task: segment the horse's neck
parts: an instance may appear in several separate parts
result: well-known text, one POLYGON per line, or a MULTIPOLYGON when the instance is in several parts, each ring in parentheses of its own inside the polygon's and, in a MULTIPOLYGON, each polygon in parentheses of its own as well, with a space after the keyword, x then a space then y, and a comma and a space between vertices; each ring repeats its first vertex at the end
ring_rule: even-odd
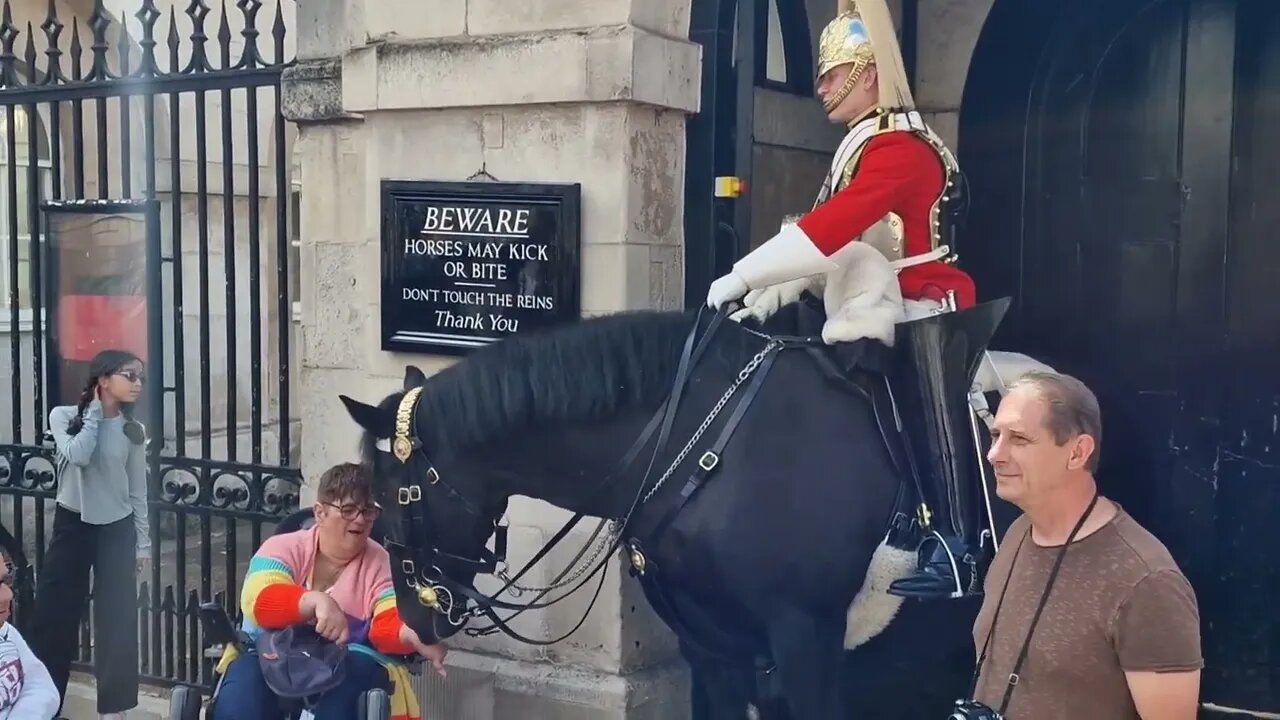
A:
POLYGON ((651 411, 628 411, 613 419, 569 426, 553 426, 528 435, 506 446, 502 484, 507 495, 521 495, 541 500, 571 512, 581 512, 592 517, 620 517, 630 505, 648 460, 648 453, 641 453, 628 471, 610 478, 631 446, 640 437, 651 411))

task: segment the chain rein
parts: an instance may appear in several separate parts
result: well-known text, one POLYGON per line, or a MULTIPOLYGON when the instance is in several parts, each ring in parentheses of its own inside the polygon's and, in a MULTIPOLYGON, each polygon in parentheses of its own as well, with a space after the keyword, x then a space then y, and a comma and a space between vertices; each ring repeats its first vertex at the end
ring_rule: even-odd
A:
MULTIPOLYGON (((642 499, 642 504, 649 502, 681 465, 741 386, 748 380, 771 353, 781 348, 784 343, 771 337, 768 344, 747 362, 730 386, 717 402, 664 473, 642 499)), ((513 591, 513 596, 518 597, 526 592, 544 593, 565 587, 573 583, 594 565, 606 548, 615 544, 625 524, 615 520, 604 520, 592 535, 599 533, 601 528, 607 524, 610 530, 600 538, 589 558, 576 567, 572 574, 545 587, 528 586, 510 584, 508 589, 513 591)), ((505 583, 511 582, 505 567, 494 575, 505 583)))

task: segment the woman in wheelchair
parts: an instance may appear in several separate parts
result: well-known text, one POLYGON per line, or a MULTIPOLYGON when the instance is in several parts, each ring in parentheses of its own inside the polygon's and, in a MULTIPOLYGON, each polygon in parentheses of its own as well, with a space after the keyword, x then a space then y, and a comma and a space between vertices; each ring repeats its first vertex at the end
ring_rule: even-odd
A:
MULTIPOLYGON (((316 720, 356 718, 358 701, 363 692, 380 687, 390 694, 392 720, 418 720, 420 713, 404 664, 387 656, 420 654, 429 660, 437 673, 444 674, 443 661, 447 651, 443 645, 424 645, 413 630, 402 622, 397 612, 388 553, 369 536, 380 510, 373 501, 372 475, 363 466, 342 463, 329 469, 320 477, 313 527, 269 537, 251 559, 241 595, 244 634, 253 643, 265 632, 308 623, 322 638, 347 646, 344 680, 310 705, 316 720)), ((267 684, 258 654, 248 653, 229 660, 214 708, 214 720, 250 720, 280 717, 280 702, 267 684)))

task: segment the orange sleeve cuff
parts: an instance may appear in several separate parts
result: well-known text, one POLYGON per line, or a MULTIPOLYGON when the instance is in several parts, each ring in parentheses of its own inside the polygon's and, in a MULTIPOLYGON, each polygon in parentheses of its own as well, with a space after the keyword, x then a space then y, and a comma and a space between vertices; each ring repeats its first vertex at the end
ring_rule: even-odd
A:
POLYGON ((254 602, 254 613, 256 624, 265 629, 279 629, 301 623, 305 620, 299 610, 299 602, 306 591, 302 586, 290 583, 274 583, 262 588, 254 602))
POLYGON ((374 649, 384 654, 393 655, 411 655, 416 653, 416 649, 412 646, 402 642, 399 635, 403 623, 396 608, 392 608, 376 614, 371 623, 368 639, 374 649))

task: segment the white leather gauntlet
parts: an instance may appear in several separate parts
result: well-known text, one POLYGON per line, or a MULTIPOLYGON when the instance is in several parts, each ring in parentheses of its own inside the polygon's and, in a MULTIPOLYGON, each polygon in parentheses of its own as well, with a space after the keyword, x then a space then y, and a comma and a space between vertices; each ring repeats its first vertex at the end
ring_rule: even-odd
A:
POLYGON ((820 293, 820 288, 825 278, 821 275, 815 275, 777 284, 749 292, 743 300, 744 308, 731 315, 730 319, 740 322, 747 317, 751 317, 762 323, 784 306, 799 300, 802 293, 808 290, 820 293))

